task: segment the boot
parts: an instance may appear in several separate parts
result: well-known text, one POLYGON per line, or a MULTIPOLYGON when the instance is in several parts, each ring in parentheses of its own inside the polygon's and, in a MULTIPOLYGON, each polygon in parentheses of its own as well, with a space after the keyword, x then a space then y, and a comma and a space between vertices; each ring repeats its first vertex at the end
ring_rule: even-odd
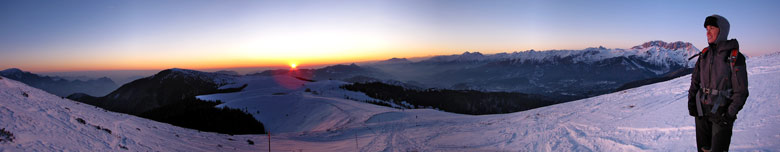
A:
POLYGON ((708 147, 703 147, 700 149, 704 152, 711 152, 710 148, 709 150, 708 147))

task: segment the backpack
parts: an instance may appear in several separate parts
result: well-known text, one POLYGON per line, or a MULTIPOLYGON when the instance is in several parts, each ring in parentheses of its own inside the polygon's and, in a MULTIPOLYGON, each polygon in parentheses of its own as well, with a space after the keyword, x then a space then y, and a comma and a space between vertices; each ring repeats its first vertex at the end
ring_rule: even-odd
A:
MULTIPOLYGON (((735 69, 734 67, 737 61, 738 57, 740 53, 739 53, 738 49, 733 49, 731 52, 731 53, 727 59, 730 64, 731 70, 733 72, 738 72, 738 69, 735 69)), ((701 55, 706 54, 709 48, 707 48, 709 47, 705 48, 700 52, 688 58, 690 59, 687 60, 693 60, 691 59, 701 55)))
MULTIPOLYGON (((730 66, 731 72, 734 73, 738 72, 739 69, 734 68, 736 64, 738 57, 740 53, 739 53, 738 49, 733 49, 729 55, 726 59, 730 66)), ((696 102, 699 113, 699 115, 703 116, 701 107, 700 103, 701 92, 700 92, 695 96, 697 96, 697 100, 696 102)), ((719 105, 723 104, 721 99, 720 102, 716 101, 715 100, 715 104, 713 107, 710 112, 715 113, 719 107, 719 105)), ((689 58, 689 60, 697 56, 702 56, 707 53, 707 52, 709 48, 704 48, 701 52, 694 55, 689 58)), ((726 96, 731 96, 730 89, 724 92, 727 94, 726 96)), ((720 96, 725 96, 722 94, 717 94, 720 96)), ((699 60, 701 59, 700 57, 699 60)))

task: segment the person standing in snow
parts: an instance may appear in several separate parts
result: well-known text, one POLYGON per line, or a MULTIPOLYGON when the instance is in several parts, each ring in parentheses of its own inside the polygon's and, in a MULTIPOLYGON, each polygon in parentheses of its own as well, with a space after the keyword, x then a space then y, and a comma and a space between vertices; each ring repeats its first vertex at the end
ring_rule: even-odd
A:
POLYGON ((697 150, 701 152, 707 152, 712 151, 717 152, 728 151, 732 134, 732 128, 737 117, 737 113, 742 109, 748 96, 748 81, 746 69, 745 57, 738 51, 739 47, 737 39, 726 40, 729 33, 730 24, 724 17, 717 15, 712 15, 705 18, 704 25, 709 46, 703 49, 699 56, 692 74, 688 105, 690 115, 695 117, 697 150))

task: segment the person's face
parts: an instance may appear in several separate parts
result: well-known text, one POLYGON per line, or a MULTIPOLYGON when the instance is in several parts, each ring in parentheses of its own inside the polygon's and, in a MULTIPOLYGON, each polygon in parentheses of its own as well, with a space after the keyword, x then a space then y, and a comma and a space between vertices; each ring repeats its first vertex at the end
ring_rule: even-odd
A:
POLYGON ((708 42, 709 43, 714 43, 716 40, 719 33, 719 28, 714 26, 709 25, 705 27, 707 31, 706 34, 708 42))

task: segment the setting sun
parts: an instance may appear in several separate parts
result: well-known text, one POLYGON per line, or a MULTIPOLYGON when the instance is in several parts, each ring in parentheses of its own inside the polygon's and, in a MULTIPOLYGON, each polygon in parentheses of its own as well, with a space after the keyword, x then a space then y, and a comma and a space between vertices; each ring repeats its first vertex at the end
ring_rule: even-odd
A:
POLYGON ((297 64, 295 63, 290 63, 290 67, 293 69, 297 68, 297 64))

